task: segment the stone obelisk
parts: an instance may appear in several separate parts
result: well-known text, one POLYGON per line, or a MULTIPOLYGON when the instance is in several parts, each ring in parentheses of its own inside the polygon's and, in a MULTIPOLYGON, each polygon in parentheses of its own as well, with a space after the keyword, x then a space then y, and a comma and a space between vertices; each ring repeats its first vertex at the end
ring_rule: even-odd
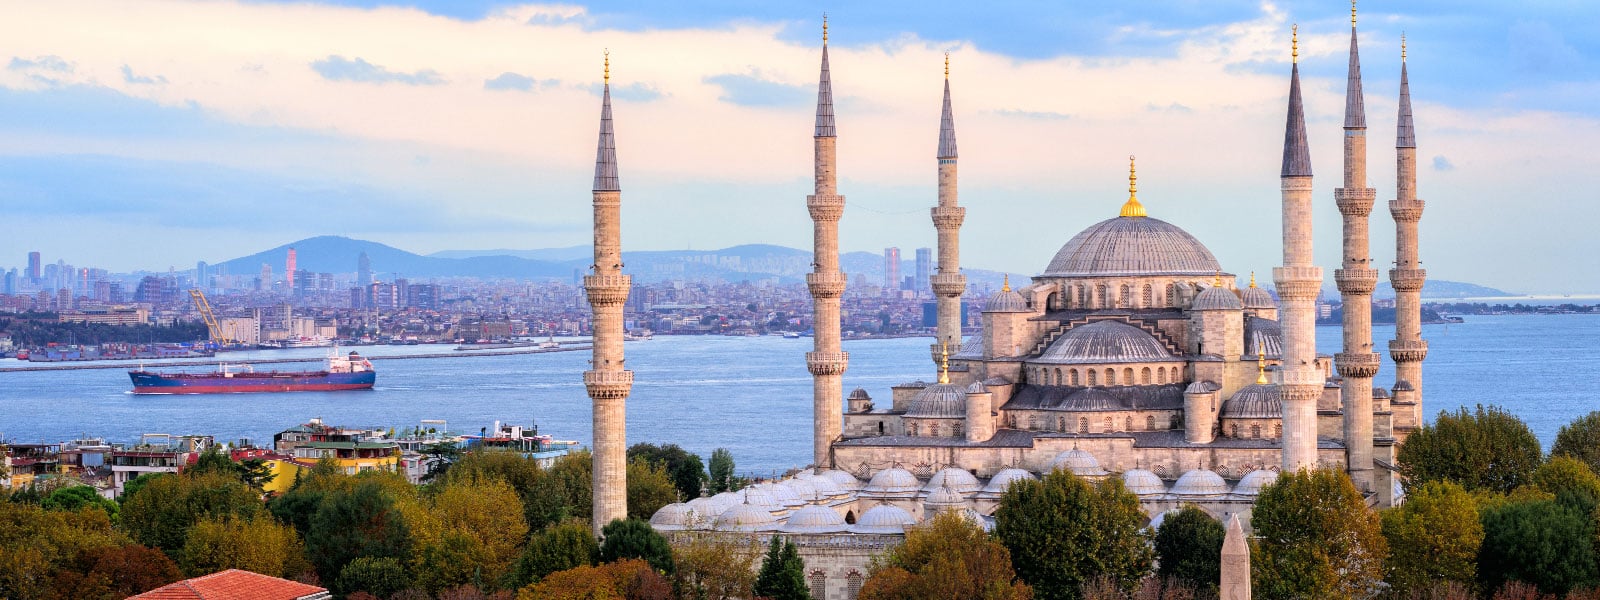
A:
POLYGON ((1224 542, 1221 552, 1221 566, 1219 596, 1222 600, 1251 600, 1251 579, 1249 547, 1238 515, 1234 514, 1228 520, 1224 542))

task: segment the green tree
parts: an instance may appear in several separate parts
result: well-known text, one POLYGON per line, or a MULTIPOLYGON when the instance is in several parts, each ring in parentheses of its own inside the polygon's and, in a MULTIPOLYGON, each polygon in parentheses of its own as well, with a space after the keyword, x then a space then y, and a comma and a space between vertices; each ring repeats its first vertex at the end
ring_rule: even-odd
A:
MULTIPOLYGON (((114 530, 107 514, 99 510, 59 511, 45 509, 35 504, 4 502, 0 504, 0 598, 11 600, 33 600, 57 597, 53 590, 53 575, 71 570, 75 559, 85 552, 110 549, 126 543, 126 539, 114 530)), ((59 597, 74 597, 70 592, 59 597)), ((69 586, 55 589, 71 590, 69 586)))
POLYGON ((1551 455, 1572 457, 1587 464, 1592 471, 1600 472, 1600 411, 1594 411, 1561 427, 1558 432, 1551 450, 1551 455))
POLYGON ((115 521, 121 506, 115 502, 100 495, 95 488, 83 485, 58 488, 42 499, 41 506, 46 509, 57 510, 76 511, 85 507, 103 510, 115 521))
POLYGON ((753 596, 775 600, 811 600, 804 576, 804 565, 793 542, 782 540, 774 534, 769 542, 769 546, 753 586, 753 596))
POLYGON ((264 515, 254 518, 205 518, 194 524, 187 533, 185 544, 181 550, 179 563, 187 577, 195 577, 229 569, 239 569, 284 578, 298 577, 309 570, 300 540, 293 528, 264 515))
POLYGON ((435 540, 419 547, 416 559, 416 577, 418 586, 431 593, 437 593, 442 590, 470 584, 475 585, 488 581, 494 581, 491 573, 486 573, 484 569, 493 567, 492 555, 480 540, 465 532, 458 530, 448 530, 435 540))
POLYGON ((290 489, 285 493, 272 498, 267 505, 270 512, 280 521, 292 525, 303 537, 309 533, 312 518, 321 505, 323 499, 331 494, 347 492, 355 480, 345 474, 332 459, 322 459, 308 472, 299 473, 290 489))
POLYGON ((237 463, 237 471, 241 481, 251 488, 259 492, 263 491, 266 485, 270 484, 277 476, 271 469, 271 465, 265 460, 258 458, 248 458, 237 463))
POLYGON ((173 477, 177 476, 169 473, 144 473, 124 483, 122 494, 118 497, 119 502, 124 502, 150 482, 158 478, 167 477, 173 477))
POLYGON ((425 589, 436 591, 442 588, 470 583, 482 587, 489 581, 491 587, 502 579, 516 560, 528 530, 520 500, 509 484, 500 478, 466 479, 452 474, 451 479, 440 488, 429 504, 426 516, 409 520, 414 541, 424 559, 417 569, 417 580, 425 589))
POLYGON ((1523 421, 1499 407, 1478 405, 1474 413, 1463 407, 1453 413, 1441 411, 1432 424, 1423 426, 1408 437, 1397 456, 1401 472, 1411 485, 1443 480, 1456 482, 1469 492, 1481 489, 1504 493, 1528 482, 1528 478, 1541 462, 1541 452, 1538 440, 1523 421))
POLYGON ((134 493, 125 497, 120 516, 120 524, 139 543, 160 549, 172 557, 180 557, 189 529, 204 518, 223 519, 233 517, 248 519, 265 511, 257 494, 231 474, 204 473, 154 478, 134 493))
POLYGON ((647 521, 661 508, 676 501, 678 491, 666 472, 659 467, 644 461, 630 461, 627 468, 627 506, 629 519, 634 519, 647 521))
POLYGON ((1566 455, 1553 457, 1534 471, 1530 482, 1539 489, 1549 493, 1557 500, 1586 513, 1593 513, 1600 504, 1600 478, 1582 461, 1566 455))
POLYGON ((504 587, 511 589, 520 589, 540 580, 549 574, 595 563, 600 548, 587 521, 573 519, 549 526, 531 536, 517 561, 508 575, 504 587))
POLYGON ((1330 468, 1281 474, 1275 483, 1265 487, 1258 496, 1251 519, 1256 541, 1252 554, 1252 569, 1255 592, 1265 599, 1344 599, 1369 597, 1378 589, 1387 548, 1380 531, 1379 516, 1367 509, 1363 498, 1345 473, 1330 468))
POLYGON ((209 473, 231 476, 235 476, 239 473, 238 466, 228 455, 223 453, 218 446, 211 446, 202 452, 197 458, 195 462, 184 469, 184 474, 191 476, 196 476, 209 473))
POLYGON ((713 495, 724 492, 736 490, 735 462, 730 451, 724 448, 719 448, 714 450, 711 456, 709 467, 710 476, 707 485, 709 493, 713 495))
POLYGON ((608 563, 630 558, 636 558, 644 560, 660 573, 671 575, 675 569, 671 548, 666 539, 654 530, 647 521, 632 519, 622 520, 613 520, 602 529, 602 541, 598 551, 599 562, 608 563))
POLYGON ((1018 579, 1012 565, 1009 551, 975 523, 956 513, 944 512, 934 517, 927 525, 908 530, 904 542, 894 547, 881 561, 874 563, 871 574, 862 587, 859 598, 863 600, 920 600, 926 598, 942 598, 952 600, 1029 600, 1034 591, 1018 579))
POLYGON ((347 564, 341 572, 334 588, 348 593, 364 592, 380 598, 388 598, 412 585, 411 578, 402 562, 394 557, 359 557, 347 564))
POLYGON ((627 456, 630 461, 641 460, 663 470, 672 481, 678 492, 677 501, 684 502, 699 497, 703 486, 707 478, 705 467, 700 457, 685 450, 675 444, 658 445, 647 443, 639 443, 628 448, 627 456))
POLYGON ((1025 480, 1013 483, 1002 497, 997 512, 995 534, 1011 553, 1013 564, 1022 580, 1030 585, 1038 597, 1045 600, 1077 600, 1082 584, 1099 575, 1111 578, 1128 592, 1151 570, 1153 556, 1137 496, 1125 490, 1120 479, 1110 478, 1093 485, 1068 472, 1058 470, 1046 475, 1042 481, 1025 480))
POLYGON ((409 528, 392 495, 376 480, 358 481, 348 492, 334 492, 325 497, 311 519, 305 542, 308 555, 324 580, 333 581, 350 561, 362 556, 404 558, 409 556, 411 545, 409 528))
MULTIPOLYGON (((528 522, 531 529, 538 529, 573 518, 588 518, 592 513, 592 455, 587 451, 571 453, 561 458, 539 478, 535 493, 525 499, 528 503, 528 522)), ((627 502, 629 518, 647 520, 660 508, 675 501, 677 491, 665 472, 642 461, 630 461, 627 468, 627 502)))
POLYGON ((1484 538, 1478 559, 1479 578, 1485 589, 1496 589, 1509 580, 1531 583, 1546 593, 1564 594, 1568 591, 1600 585, 1600 574, 1597 570, 1592 515, 1570 504, 1552 500, 1536 500, 1510 503, 1483 511, 1482 517, 1484 538))
POLYGON ((1220 556, 1226 532, 1222 524, 1194 505, 1185 505, 1175 514, 1169 514, 1163 521, 1155 536, 1154 545, 1159 565, 1158 574, 1164 578, 1172 578, 1199 589, 1215 590, 1220 580, 1220 556))
POLYGON ((434 481, 450 470, 462 455, 460 448, 453 442, 438 442, 424 447, 418 452, 424 456, 423 460, 427 467, 427 471, 422 477, 423 481, 434 481))
POLYGON ((1447 582, 1470 587, 1476 583, 1478 555, 1485 536, 1477 505, 1471 495, 1453 482, 1435 481, 1413 488, 1402 505, 1382 511, 1381 530, 1389 549, 1385 579, 1399 597, 1425 591, 1447 582))

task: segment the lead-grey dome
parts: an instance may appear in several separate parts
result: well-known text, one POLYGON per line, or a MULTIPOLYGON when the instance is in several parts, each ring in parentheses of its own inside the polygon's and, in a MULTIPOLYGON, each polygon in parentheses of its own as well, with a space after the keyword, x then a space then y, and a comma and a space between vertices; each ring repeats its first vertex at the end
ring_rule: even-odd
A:
POLYGON ((1209 287, 1200 293, 1193 302, 1190 309, 1195 311, 1216 310, 1238 310, 1243 308, 1243 304, 1237 295, 1221 285, 1209 287))
POLYGON ((1027 306, 1026 301, 1020 293, 1009 289, 1005 289, 990 297, 983 311, 984 312, 1019 313, 1033 312, 1027 306))
POLYGON ((788 533, 812 533, 812 534, 845 532, 847 528, 846 521, 833 510, 816 504, 798 509, 787 518, 779 530, 788 533))
POLYGON ((921 485, 916 476, 904 469, 897 467, 893 467, 877 472, 862 491, 865 495, 902 495, 909 497, 916 495, 921 490, 921 485))
POLYGON ((1130 492, 1140 496, 1160 495, 1166 492, 1165 484, 1156 474, 1150 471, 1136 468, 1123 473, 1122 478, 1125 488, 1130 492))
POLYGON ((922 489, 931 492, 947 487, 961 494, 974 494, 983 488, 974 475, 963 469, 952 467, 947 467, 936 472, 922 489))
POLYGON ((1273 483, 1277 480, 1279 474, 1275 471, 1265 470, 1254 470, 1242 477, 1232 492, 1238 495, 1257 496, 1264 487, 1273 483))
POLYGON ((915 518, 908 512, 894 505, 883 504, 869 509, 859 517, 855 525, 850 528, 851 532, 866 534, 903 534, 906 526, 917 524, 915 518))
POLYGON ((1134 276, 1209 276, 1220 271, 1220 265, 1210 251, 1195 238, 1177 226, 1151 217, 1116 217, 1093 225, 1076 235, 1061 248, 1045 270, 1044 277, 1134 276))
POLYGON ((1074 448, 1058 455, 1050 465, 1050 470, 1064 470, 1081 477, 1094 477, 1103 476, 1108 474, 1101 466, 1097 458, 1088 452, 1080 449, 1074 448))
POLYGON ((1164 344, 1146 331, 1120 320, 1102 320, 1074 327, 1056 341, 1039 357, 1029 362, 1055 364, 1094 364, 1128 362, 1158 362, 1175 360, 1174 354, 1164 344))
POLYGON ((723 531, 741 531, 745 532, 764 531, 770 531, 778 529, 778 522, 771 512, 762 507, 751 504, 740 504, 732 507, 717 517, 714 528, 723 531))
POLYGON ((1204 469, 1196 469, 1184 473, 1173 486, 1170 493, 1179 497, 1216 496, 1225 494, 1231 491, 1221 476, 1212 471, 1204 469))
POLYGON ((652 527, 658 530, 666 531, 686 529, 689 525, 690 516, 693 510, 685 503, 674 503, 665 505, 655 513, 649 520, 652 527))
POLYGON ((966 393, 964 387, 958 384, 944 383, 929 386, 919 390, 911 400, 904 416, 911 418, 963 418, 965 414, 964 402, 966 393))
POLYGON ((1222 405, 1220 413, 1221 418, 1282 418, 1283 414, 1281 390, 1276 384, 1252 384, 1241 389, 1234 394, 1222 405))
POLYGON ((1023 469, 1015 468, 1008 468, 995 474, 981 492, 986 496, 995 497, 1005 493, 1012 483, 1024 480, 1037 480, 1038 478, 1032 473, 1023 469))
POLYGON ((1253 285, 1244 289, 1241 295, 1241 298, 1244 308, 1251 309, 1276 309, 1277 305, 1269 292, 1265 289, 1253 285))

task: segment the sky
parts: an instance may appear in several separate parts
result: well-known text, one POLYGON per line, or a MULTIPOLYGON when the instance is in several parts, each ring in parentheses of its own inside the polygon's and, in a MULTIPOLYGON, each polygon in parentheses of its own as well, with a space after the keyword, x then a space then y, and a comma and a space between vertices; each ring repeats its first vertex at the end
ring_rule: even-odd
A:
MULTIPOLYGON (((991 2, 756 3, 721 0, 552 4, 354 0, 335 2, 140 0, 45 2, 0 0, 0 219, 0 266, 22 266, 29 250, 73 264, 118 270, 192 268, 195 260, 217 262, 314 235, 347 235, 415 251, 572 246, 590 242, 591 187, 603 52, 610 51, 626 250, 713 249, 752 242, 809 248, 812 230, 806 213, 822 13, 829 15, 845 251, 935 246, 931 221, 944 55, 948 51, 960 158, 964 266, 1036 274, 1073 234, 1116 213, 1127 196, 1128 156, 1138 155, 1139 197, 1153 216, 1181 226, 1207 244, 1228 271, 1268 273, 1281 257, 1279 170, 1290 65, 1290 26, 1296 23, 1315 179, 1317 260, 1329 270, 1339 265, 1341 235, 1333 189, 1341 184, 1343 97, 1350 36, 1350 5, 1333 1, 991 2)), ((1359 7, 1359 33, 1369 129, 1369 184, 1379 195, 1371 222, 1372 255, 1381 270, 1393 260, 1394 137, 1401 34, 1405 34, 1418 140, 1422 259, 1431 276, 1529 293, 1600 293, 1600 157, 1600 4, 1574 1, 1368 0, 1359 7)))

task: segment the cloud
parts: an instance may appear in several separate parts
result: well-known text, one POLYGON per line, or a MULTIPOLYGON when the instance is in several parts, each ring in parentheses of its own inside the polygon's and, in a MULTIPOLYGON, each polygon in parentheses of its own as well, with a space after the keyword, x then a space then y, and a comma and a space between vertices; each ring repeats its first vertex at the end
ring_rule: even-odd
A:
POLYGON ((146 85, 165 84, 169 82, 165 77, 160 75, 152 76, 145 76, 135 75, 130 66, 124 63, 121 68, 123 78, 126 83, 138 85, 146 85))
MULTIPOLYGON (((660 99, 667 96, 655 86, 647 83, 638 82, 624 85, 611 84, 611 94, 614 99, 635 102, 648 102, 660 99)), ((597 97, 601 96, 603 91, 603 84, 594 84, 589 87, 590 93, 597 97)))
POLYGON ((561 81, 555 79, 537 80, 531 77, 507 71, 494 78, 485 80, 483 89, 494 91, 522 91, 529 92, 552 88, 559 86, 561 81))
POLYGON ((44 55, 30 60, 19 57, 13 57, 7 68, 15 71, 32 70, 38 70, 51 71, 59 73, 73 73, 74 66, 60 57, 53 55, 44 55))
POLYGON ((1454 164, 1446 157, 1442 155, 1436 155, 1432 161, 1434 170, 1444 172, 1456 170, 1454 164))
POLYGON ((1064 113, 1049 111, 1032 111, 1016 109, 996 109, 988 111, 991 114, 1006 117, 1013 117, 1025 119, 1044 120, 1067 120, 1072 118, 1072 116, 1064 113))
POLYGON ((742 106, 761 107, 788 106, 803 106, 815 101, 816 93, 815 85, 792 85, 766 79, 758 69, 749 74, 723 74, 704 77, 703 82, 721 87, 723 92, 718 98, 719 101, 742 106))
POLYGON ((311 62, 311 68, 324 78, 333 81, 348 81, 364 83, 399 83, 409 85, 439 85, 446 82, 434 69, 423 69, 409 73, 392 71, 382 66, 373 64, 360 57, 348 59, 340 55, 331 55, 326 58, 311 62))

